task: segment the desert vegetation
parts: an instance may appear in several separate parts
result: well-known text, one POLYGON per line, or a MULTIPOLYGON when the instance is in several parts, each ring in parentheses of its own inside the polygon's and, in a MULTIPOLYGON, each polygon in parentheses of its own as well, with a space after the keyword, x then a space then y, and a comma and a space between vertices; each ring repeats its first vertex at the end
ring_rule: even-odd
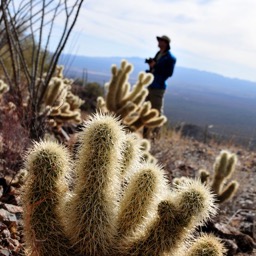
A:
POLYGON ((97 101, 97 105, 98 110, 104 113, 113 113, 121 118, 123 123, 132 131, 141 131, 144 127, 151 128, 159 127, 163 125, 167 120, 165 116, 159 114, 157 110, 151 108, 151 103, 145 100, 148 93, 146 86, 150 84, 153 78, 152 74, 143 72, 139 74, 137 83, 132 87, 128 81, 130 72, 132 71, 133 67, 130 63, 128 63, 124 59, 119 70, 116 65, 113 65, 111 69, 112 77, 110 82, 106 84, 107 90, 107 94, 105 99, 98 97, 97 101))
POLYGON ((209 256, 234 255, 254 253, 255 243, 254 214, 255 208, 255 154, 229 145, 197 142, 181 137, 179 133, 166 128, 162 129, 161 140, 142 139, 143 128, 163 127, 167 117, 162 116, 145 101, 148 92, 146 87, 152 80, 152 75, 142 72, 133 86, 128 82, 133 66, 124 59, 119 68, 114 64, 111 68, 111 78, 104 88, 93 82, 85 84, 65 77, 63 66, 58 66, 58 60, 78 17, 83 1, 24 1, 17 7, 13 1, 1 1, 0 10, 0 171, 0 255, 28 255, 32 256, 55 255, 90 255, 123 256, 200 255, 209 256), (59 15, 65 18, 65 24, 55 49, 49 50, 50 41, 59 15))
POLYGON ((173 190, 168 188, 162 171, 157 165, 148 163, 144 160, 140 161, 138 143, 129 139, 129 146, 127 146, 127 136, 120 125, 113 117, 105 115, 96 115, 88 121, 80 135, 80 145, 74 166, 77 178, 73 190, 69 191, 65 176, 70 177, 69 155, 64 148, 54 142, 43 142, 36 144, 28 154, 26 166, 27 174, 24 194, 23 196, 25 239, 25 246, 28 255, 47 255, 50 251, 56 255, 176 255, 185 255, 188 251, 192 256, 196 250, 199 255, 209 249, 208 255, 223 255, 224 247, 217 238, 205 236, 194 241, 191 249, 186 248, 185 239, 198 225, 202 225, 208 218, 215 214, 214 195, 199 181, 188 180, 173 190), (125 183, 129 183, 121 189, 121 185, 125 183))

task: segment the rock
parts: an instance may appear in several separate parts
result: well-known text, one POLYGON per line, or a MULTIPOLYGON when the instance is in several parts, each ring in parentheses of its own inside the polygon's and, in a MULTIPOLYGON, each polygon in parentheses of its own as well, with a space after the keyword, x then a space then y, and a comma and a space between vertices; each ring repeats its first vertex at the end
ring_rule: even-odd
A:
POLYGON ((22 213, 23 211, 22 207, 10 204, 3 204, 3 209, 7 210, 8 212, 16 214, 18 213, 22 213))
POLYGON ((249 253, 253 252, 253 250, 256 246, 253 240, 250 236, 249 236, 241 233, 236 235, 235 239, 240 251, 243 252, 251 252, 249 253))
POLYGON ((0 221, 1 221, 6 224, 8 225, 9 224, 13 223, 13 222, 17 223, 17 219, 15 215, 16 214, 11 213, 4 209, 0 209, 0 221))
POLYGON ((10 256, 11 255, 9 250, 7 249, 0 249, 0 256, 10 256))
POLYGON ((4 223, 0 221, 0 232, 5 229, 8 227, 4 224, 4 223))
POLYGON ((234 241, 226 239, 221 239, 221 241, 222 241, 224 245, 227 250, 227 252, 226 256, 232 256, 236 254, 238 249, 238 247, 234 241))
POLYGON ((10 238, 11 237, 11 233, 10 233, 9 229, 4 229, 1 234, 3 238, 10 238))
MULTIPOLYGON (((210 233, 214 233, 214 234, 222 239, 230 240, 236 244, 238 248, 237 251, 240 252, 244 252, 251 253, 255 247, 256 246, 252 238, 248 235, 242 233, 233 227, 224 224, 208 222, 206 226, 202 228, 202 231, 205 232, 210 233)), ((231 251, 234 248, 231 244, 231 251)), ((229 252, 232 253, 232 252, 233 251, 229 252)), ((233 254, 228 254, 231 255, 233 254)))
POLYGON ((10 249, 10 250, 15 252, 19 251, 20 245, 20 243, 15 239, 10 239, 12 238, 8 239, 8 244, 9 242, 8 249, 10 249))
POLYGON ((254 248, 255 244, 252 238, 248 235, 242 233, 238 231, 234 228, 228 225, 221 225, 217 223, 213 226, 222 233, 221 236, 221 237, 234 240, 236 243, 238 247, 238 250, 244 252, 252 252, 254 248))
POLYGON ((252 209, 254 205, 254 202, 252 200, 248 199, 244 200, 242 200, 241 203, 241 207, 243 208, 252 209))
POLYGON ((240 231, 245 234, 250 235, 248 236, 254 237, 254 227, 253 223, 249 222, 242 222, 240 227, 240 231))

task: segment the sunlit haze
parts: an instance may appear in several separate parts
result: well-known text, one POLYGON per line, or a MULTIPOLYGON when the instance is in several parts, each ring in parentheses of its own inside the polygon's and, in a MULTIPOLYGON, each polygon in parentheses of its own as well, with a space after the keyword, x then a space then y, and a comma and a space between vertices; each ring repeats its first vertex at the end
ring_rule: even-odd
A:
POLYGON ((145 58, 153 56, 157 50, 156 36, 166 34, 172 39, 171 45, 173 54, 177 57, 177 65, 218 73, 226 76, 256 81, 256 26, 256 17, 255 13, 256 7, 256 1, 252 0, 142 0, 121 1, 114 0, 87 0, 84 5, 68 45, 64 53, 69 53, 88 56, 118 56, 127 57, 136 56, 145 58))

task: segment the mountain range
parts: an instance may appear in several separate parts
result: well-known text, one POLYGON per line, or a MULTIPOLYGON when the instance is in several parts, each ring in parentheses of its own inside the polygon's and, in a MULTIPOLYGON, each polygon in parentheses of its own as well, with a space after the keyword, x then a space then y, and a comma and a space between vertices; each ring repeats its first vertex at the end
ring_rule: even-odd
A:
MULTIPOLYGON (((165 96, 165 103, 164 108, 165 114, 171 124, 188 123, 203 127, 209 126, 212 133, 222 134, 234 139, 239 138, 249 143, 253 140, 256 140, 256 82, 230 78, 217 74, 189 68, 181 67, 177 65, 175 68, 174 75, 167 81, 168 85, 165 96)), ((90 57, 65 54, 61 56, 59 63, 65 66, 65 71, 67 76, 75 78, 83 78, 90 82, 98 82, 102 85, 110 79, 110 71, 111 65, 115 64, 119 66, 122 58, 133 64, 134 69, 130 77, 131 84, 135 84, 138 73, 148 68, 144 59, 136 57, 123 58, 119 57, 90 57)))

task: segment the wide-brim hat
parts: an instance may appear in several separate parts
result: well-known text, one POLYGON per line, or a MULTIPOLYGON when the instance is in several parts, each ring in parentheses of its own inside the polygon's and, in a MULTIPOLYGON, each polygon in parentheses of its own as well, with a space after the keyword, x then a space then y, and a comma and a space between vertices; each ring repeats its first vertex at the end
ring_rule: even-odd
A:
POLYGON ((162 36, 158 36, 156 37, 159 42, 161 40, 166 42, 169 44, 170 44, 171 40, 168 36, 164 35, 162 36))

